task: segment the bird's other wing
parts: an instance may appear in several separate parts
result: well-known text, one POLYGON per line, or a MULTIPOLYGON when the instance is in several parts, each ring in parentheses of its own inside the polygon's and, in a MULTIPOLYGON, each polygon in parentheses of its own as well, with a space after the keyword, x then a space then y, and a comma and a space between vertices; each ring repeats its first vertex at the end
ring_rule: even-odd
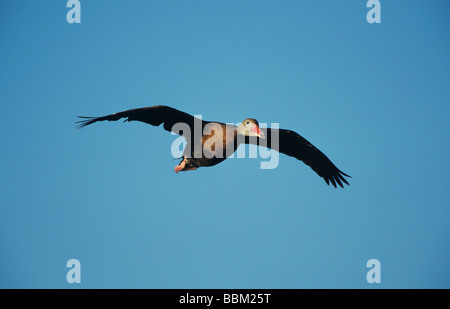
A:
POLYGON ((122 118, 126 118, 125 121, 140 121, 154 126, 158 126, 162 124, 165 130, 173 132, 180 135, 180 131, 173 129, 173 126, 178 123, 182 123, 187 124, 191 129, 192 133, 194 129, 194 120, 201 121, 200 119, 196 118, 189 114, 167 106, 155 106, 128 110, 100 117, 91 117, 77 116, 83 120, 77 122, 77 128, 79 129, 99 121, 116 121, 122 118))
POLYGON ((304 138, 294 131, 279 129, 262 128, 265 134, 266 140, 247 138, 246 143, 256 144, 270 148, 302 161, 313 169, 319 176, 323 178, 329 186, 330 181, 335 188, 337 183, 339 186, 343 187, 343 183, 350 185, 344 177, 351 177, 340 170, 332 163, 330 159, 317 148, 304 138), (278 144, 273 139, 278 136, 278 144))

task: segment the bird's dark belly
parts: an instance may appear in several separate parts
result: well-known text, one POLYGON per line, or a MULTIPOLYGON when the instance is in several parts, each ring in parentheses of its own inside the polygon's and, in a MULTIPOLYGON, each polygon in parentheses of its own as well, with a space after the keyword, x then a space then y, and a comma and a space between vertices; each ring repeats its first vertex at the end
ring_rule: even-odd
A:
POLYGON ((218 149, 205 149, 202 144, 199 143, 194 145, 191 149, 191 143, 188 143, 184 151, 184 157, 186 157, 186 169, 196 168, 200 167, 213 166, 218 164, 222 162, 236 150, 237 146, 232 144, 230 146, 230 150, 225 147, 218 149))
POLYGON ((227 158, 219 158, 215 157, 211 158, 204 157, 198 158, 187 157, 186 160, 186 168, 196 168, 200 167, 213 166, 218 164, 225 160, 227 158))

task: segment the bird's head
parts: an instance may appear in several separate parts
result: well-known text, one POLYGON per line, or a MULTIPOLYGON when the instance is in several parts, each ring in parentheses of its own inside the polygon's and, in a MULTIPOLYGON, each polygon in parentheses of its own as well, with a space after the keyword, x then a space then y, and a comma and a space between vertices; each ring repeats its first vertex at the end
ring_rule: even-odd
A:
POLYGON ((261 130, 260 129, 258 121, 255 119, 248 118, 243 121, 239 126, 237 130, 239 134, 246 136, 256 136, 262 139, 266 139, 265 138, 263 131, 261 130))

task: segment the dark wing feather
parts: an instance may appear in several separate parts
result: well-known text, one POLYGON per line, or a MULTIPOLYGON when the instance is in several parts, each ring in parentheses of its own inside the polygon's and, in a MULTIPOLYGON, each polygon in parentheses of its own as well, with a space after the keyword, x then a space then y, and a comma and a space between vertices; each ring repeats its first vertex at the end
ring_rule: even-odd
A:
MULTIPOLYGON (((336 188, 336 184, 343 187, 343 183, 350 185, 344 177, 351 177, 338 169, 329 159, 328 157, 308 141, 294 131, 279 129, 261 129, 265 132, 266 139, 257 139, 257 145, 264 146, 273 149, 302 161, 313 169, 318 175, 324 179, 327 184, 331 183, 336 188), (272 140, 278 136, 279 140, 278 146, 275 140, 272 140)), ((246 139, 247 143, 255 144, 255 139, 246 139)))
MULTIPOLYGON (((153 107, 137 108, 101 117, 87 117, 79 116, 79 118, 85 119, 77 122, 77 128, 79 129, 99 121, 116 121, 122 118, 126 118, 125 121, 139 121, 147 123, 154 126, 158 126, 164 123, 163 128, 168 131, 171 131, 174 124, 179 123, 186 123, 191 129, 193 131, 195 120, 201 121, 200 120, 186 113, 167 106, 151 106, 153 107)), ((180 134, 180 132, 172 131, 176 134, 180 134)))

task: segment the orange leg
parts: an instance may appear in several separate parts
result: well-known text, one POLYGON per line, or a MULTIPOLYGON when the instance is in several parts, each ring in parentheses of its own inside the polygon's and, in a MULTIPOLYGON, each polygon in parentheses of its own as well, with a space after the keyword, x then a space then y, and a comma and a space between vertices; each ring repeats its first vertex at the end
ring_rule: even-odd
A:
POLYGON ((195 170, 199 167, 187 167, 186 169, 186 157, 184 157, 184 158, 180 163, 180 164, 175 167, 174 170, 177 174, 180 171, 184 171, 195 170))
POLYGON ((186 164, 186 157, 184 157, 184 158, 180 163, 180 164, 175 167, 174 170, 177 174, 180 170, 181 171, 185 168, 186 164))

